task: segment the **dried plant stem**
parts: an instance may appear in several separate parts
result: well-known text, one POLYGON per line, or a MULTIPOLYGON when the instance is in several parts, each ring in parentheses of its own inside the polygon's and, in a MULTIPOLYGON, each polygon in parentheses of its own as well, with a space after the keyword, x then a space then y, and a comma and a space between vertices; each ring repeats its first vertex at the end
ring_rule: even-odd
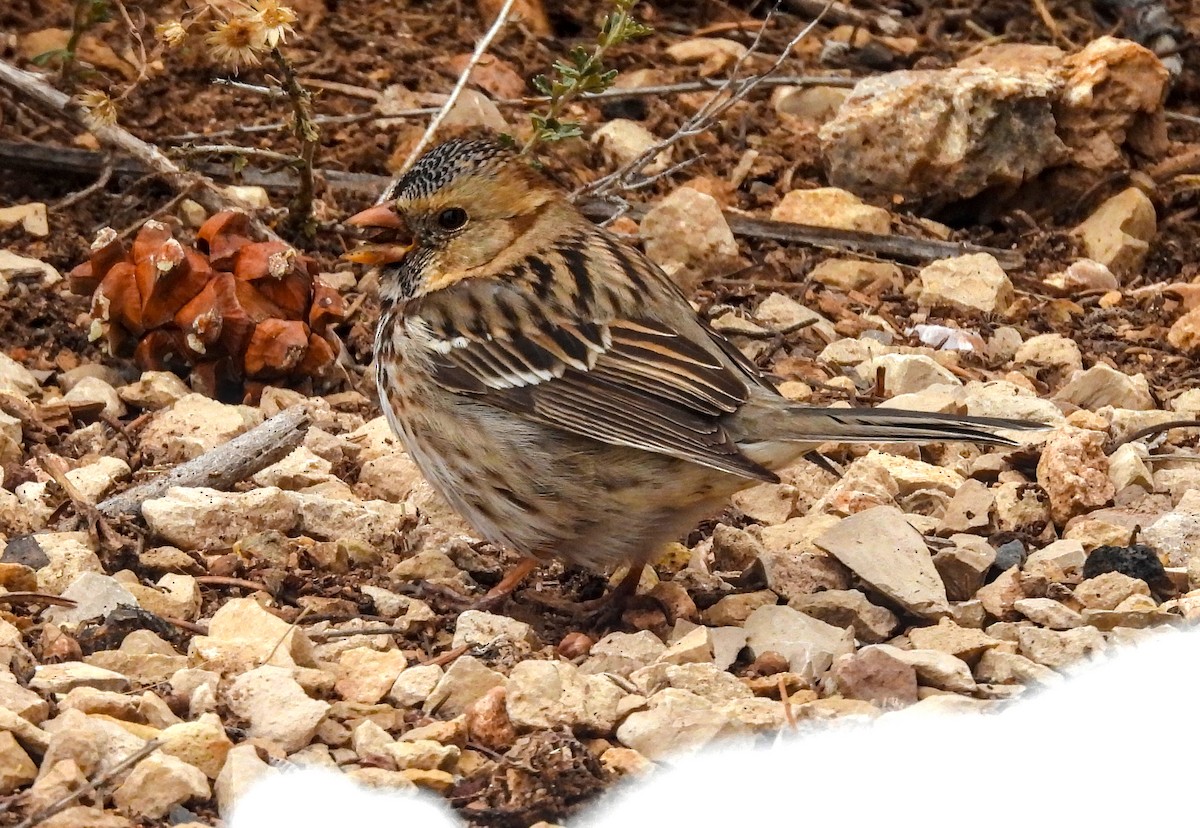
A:
POLYGON ((478 42, 471 56, 446 100, 431 120, 425 132, 409 154, 400 171, 406 171, 426 149, 442 122, 453 107, 469 79, 470 75, 485 53, 493 40, 506 22, 515 0, 505 0, 490 28, 478 42))
MULTIPOLYGON (((233 207, 227 198, 212 180, 193 172, 182 170, 156 147, 140 139, 118 126, 89 125, 85 123, 82 110, 71 105, 68 96, 52 87, 39 75, 21 70, 4 61, 0 61, 0 81, 45 108, 65 116, 75 123, 90 130, 101 143, 126 155, 135 157, 178 189, 193 185, 197 188, 194 195, 197 202, 213 213, 233 207)), ((261 221, 251 216, 250 220, 256 231, 269 240, 282 241, 279 237, 261 221)))
POLYGON ((293 108, 293 131, 302 144, 297 167, 300 185, 290 206, 288 222, 294 232, 310 238, 314 231, 313 203, 315 196, 314 167, 316 154, 320 140, 320 130, 314 119, 311 94, 298 80, 294 67, 279 48, 272 48, 272 57, 283 76, 283 87, 293 108))
MULTIPOLYGON (((651 178, 643 176, 643 170, 665 150, 710 129, 727 110, 745 98, 769 76, 775 73, 796 47, 822 20, 824 10, 794 36, 765 71, 746 78, 739 78, 739 71, 749 57, 757 50, 767 26, 760 28, 747 52, 739 58, 725 82, 720 85, 704 105, 670 136, 656 143, 616 170, 589 183, 572 194, 572 201, 586 196, 607 197, 644 187, 690 163, 683 162, 651 178)), ((767 23, 776 12, 773 8, 768 14, 767 23)))

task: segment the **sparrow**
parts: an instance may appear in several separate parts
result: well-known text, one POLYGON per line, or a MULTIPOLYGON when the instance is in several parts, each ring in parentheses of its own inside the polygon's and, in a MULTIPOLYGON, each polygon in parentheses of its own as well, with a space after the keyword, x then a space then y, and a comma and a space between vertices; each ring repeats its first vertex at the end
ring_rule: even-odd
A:
POLYGON ((807 407, 784 398, 766 375, 700 317, 668 276, 639 250, 586 219, 548 179, 499 142, 450 139, 427 152, 389 186, 377 204, 348 219, 350 226, 372 229, 373 239, 344 257, 379 269, 381 312, 374 344, 379 398, 387 420, 427 479, 484 539, 519 552, 525 558, 479 604, 496 607, 539 562, 554 559, 601 572, 626 563, 630 570, 612 598, 630 595, 646 562, 748 486, 779 481, 776 471, 822 443, 961 441, 1004 446, 1018 445, 1002 432, 1044 427, 1030 422, 889 409, 807 407))

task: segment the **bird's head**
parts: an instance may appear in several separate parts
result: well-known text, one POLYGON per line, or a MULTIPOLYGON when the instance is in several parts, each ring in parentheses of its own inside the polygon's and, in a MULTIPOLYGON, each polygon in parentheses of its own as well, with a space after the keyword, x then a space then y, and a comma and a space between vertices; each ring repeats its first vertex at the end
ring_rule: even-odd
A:
POLYGON ((493 273, 492 263, 504 258, 549 208, 567 206, 559 190, 517 157, 515 151, 496 142, 473 140, 450 140, 430 150, 390 186, 378 203, 346 220, 349 225, 375 230, 372 241, 346 254, 345 259, 379 267, 382 297, 390 301, 403 301, 445 288, 461 279, 493 273))

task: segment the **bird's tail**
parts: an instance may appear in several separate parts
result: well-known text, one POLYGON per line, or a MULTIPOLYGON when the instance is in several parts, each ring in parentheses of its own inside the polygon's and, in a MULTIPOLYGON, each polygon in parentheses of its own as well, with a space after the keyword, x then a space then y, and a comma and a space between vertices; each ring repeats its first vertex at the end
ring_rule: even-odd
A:
POLYGON ((786 408, 786 415, 771 418, 770 439, 806 442, 941 442, 956 441, 1007 446, 1021 445, 1002 431, 1025 431, 1048 428, 1044 424, 1021 420, 966 416, 883 408, 831 408, 794 405, 786 408))

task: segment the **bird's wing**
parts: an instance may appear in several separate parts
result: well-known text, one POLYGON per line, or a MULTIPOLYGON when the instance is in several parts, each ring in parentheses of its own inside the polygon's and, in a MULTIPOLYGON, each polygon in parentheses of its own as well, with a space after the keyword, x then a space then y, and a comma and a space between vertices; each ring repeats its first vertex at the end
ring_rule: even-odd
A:
POLYGON ((568 302, 546 290, 538 297, 536 287, 508 274, 508 279, 464 280, 447 289, 423 296, 406 311, 407 324, 425 341, 435 380, 445 388, 564 431, 608 443, 668 455, 751 479, 778 480, 774 474, 745 456, 723 427, 720 418, 737 410, 748 399, 750 378, 724 358, 702 325, 688 317, 688 333, 641 313, 622 313, 595 288, 584 302, 576 295, 568 302))

